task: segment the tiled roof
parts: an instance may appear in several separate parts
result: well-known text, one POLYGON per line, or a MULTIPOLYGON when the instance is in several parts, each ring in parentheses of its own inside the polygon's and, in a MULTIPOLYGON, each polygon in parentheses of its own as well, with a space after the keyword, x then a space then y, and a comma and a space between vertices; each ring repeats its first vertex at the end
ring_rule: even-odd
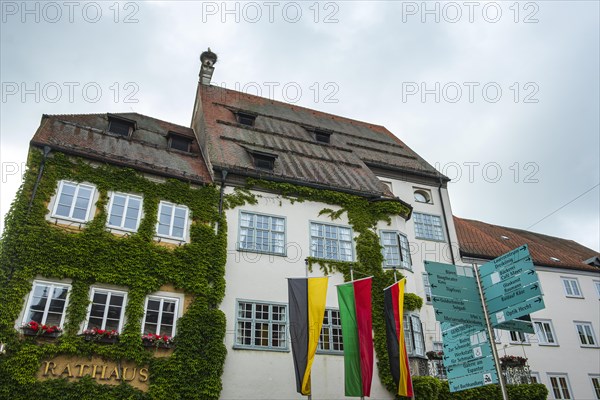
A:
POLYGON ((196 140, 193 140, 189 153, 168 148, 168 132, 174 132, 191 139, 196 138, 192 129, 135 113, 114 114, 45 115, 31 142, 32 145, 42 146, 47 145, 56 150, 67 153, 135 169, 157 175, 182 179, 198 184, 212 182, 211 175, 203 158, 196 140), (137 127, 129 139, 108 132, 109 115, 135 121, 137 127))
POLYGON ((215 86, 198 85, 202 104, 203 123, 202 130, 206 136, 209 160, 214 167, 249 175, 258 174, 267 179, 289 180, 325 186, 335 189, 352 191, 375 197, 391 195, 381 183, 367 165, 391 168, 434 178, 443 177, 430 165, 384 127, 350 119, 215 86), (248 147, 278 155, 273 172, 255 169, 248 147), (257 114, 254 126, 238 124, 235 115, 236 110, 257 114), (316 142, 313 132, 314 128, 330 134, 330 144, 316 142))
POLYGON ((600 272, 600 267, 586 265, 585 261, 600 255, 598 252, 583 246, 573 241, 518 229, 499 226, 473 220, 459 218, 454 216, 454 222, 458 238, 461 255, 474 258, 493 259, 527 243, 535 265, 600 272))

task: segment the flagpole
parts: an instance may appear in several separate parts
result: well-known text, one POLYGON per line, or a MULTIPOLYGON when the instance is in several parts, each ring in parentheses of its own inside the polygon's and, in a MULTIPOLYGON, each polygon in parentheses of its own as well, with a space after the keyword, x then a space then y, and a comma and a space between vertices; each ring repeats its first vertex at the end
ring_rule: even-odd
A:
MULTIPOLYGON (((308 263, 308 258, 305 258, 305 277, 308 278, 308 267, 309 261, 308 263)), ((312 400, 312 394, 308 394, 307 397, 308 400, 312 400)), ((312 391, 312 385, 310 385, 311 389, 311 393, 312 391)), ((309 380, 311 380, 311 377, 309 377, 309 380)))

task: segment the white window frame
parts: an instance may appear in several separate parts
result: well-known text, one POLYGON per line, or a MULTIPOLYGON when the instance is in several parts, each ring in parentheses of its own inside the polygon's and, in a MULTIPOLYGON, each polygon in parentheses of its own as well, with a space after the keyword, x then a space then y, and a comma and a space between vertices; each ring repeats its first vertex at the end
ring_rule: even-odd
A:
POLYGON ((146 317, 148 309, 148 304, 149 300, 156 300, 160 301, 160 306, 157 324, 157 331, 153 334, 160 334, 161 323, 162 317, 163 311, 162 313, 163 305, 164 301, 175 301, 175 309, 172 332, 171 337, 175 337, 177 330, 177 322, 182 313, 181 311, 182 301, 182 297, 177 295, 176 293, 168 293, 168 295, 160 293, 154 293, 146 296, 144 304, 144 315, 142 321, 141 328, 141 332, 143 336, 144 334, 146 322, 146 317))
POLYGON ((415 232, 415 238, 419 239, 440 242, 445 242, 444 227, 444 223, 442 217, 438 215, 430 214, 425 213, 413 212, 413 217, 415 232), (432 237, 425 235, 420 234, 419 230, 424 231, 431 230, 433 233, 432 237), (417 219, 421 219, 421 216, 431 218, 431 223, 417 221, 417 219), (438 227, 439 227, 439 238, 435 233, 438 227), (434 222, 435 218, 439 221, 439 225, 434 222), (418 229, 418 226, 422 226, 424 228, 418 229))
POLYGON ((575 298, 584 298, 582 291, 577 278, 571 277, 561 277, 561 280, 564 292, 566 297, 575 298), (572 289, 575 288, 579 294, 575 294, 572 289), (569 291, 573 292, 574 293, 569 293, 569 291), (569 288, 566 287, 569 286, 569 288))
POLYGON ((577 336, 579 340, 581 347, 598 348, 599 346, 593 327, 592 323, 588 321, 574 321, 575 328, 577 336), (592 344, 586 343, 588 344, 582 343, 581 335, 578 328, 579 326, 583 327, 585 335, 591 335, 592 339, 594 343, 592 344), (590 329, 586 333, 586 327, 590 329))
POLYGON ((102 326, 96 328, 101 329, 105 329, 107 317, 108 309, 109 304, 110 306, 110 298, 112 294, 116 294, 123 295, 123 303, 121 309, 121 314, 119 317, 119 323, 117 331, 119 333, 121 333, 125 322, 125 311, 127 304, 127 299, 128 295, 127 291, 109 288, 101 287, 93 287, 90 289, 89 298, 90 302, 88 308, 82 331, 83 330, 91 329, 95 327, 89 327, 89 323, 91 315, 91 311, 93 303, 93 299, 96 292, 107 292, 107 302, 105 306, 104 314, 102 318, 102 326))
POLYGON ((589 374, 590 381, 592 388, 592 392, 596 397, 596 399, 600 400, 600 374, 589 374), (594 385, 594 380, 596 380, 597 384, 597 386, 594 385))
POLYGON ((172 203, 167 201, 161 200, 159 204, 156 227, 155 228, 155 235, 160 238, 164 238, 172 240, 179 242, 189 242, 188 234, 189 232, 189 226, 190 212, 188 207, 184 205, 172 203), (174 236, 172 235, 173 229, 173 225, 175 214, 175 208, 181 208, 185 210, 185 221, 183 229, 183 233, 182 237, 174 236), (160 218, 161 212, 163 206, 169 206, 173 207, 173 211, 169 225, 169 234, 163 234, 159 233, 160 218))
POLYGON ((288 352, 290 347, 289 332, 289 309, 288 304, 279 302, 236 299, 234 337, 234 349, 269 351, 288 352), (255 345, 255 323, 268 323, 268 346, 255 345), (250 344, 238 343, 239 335, 239 322, 251 322, 251 329, 250 344), (272 328, 275 324, 284 326, 284 334, 285 346, 272 346, 272 328), (265 305, 269 307, 269 318, 266 320, 256 318, 256 305, 265 305), (240 317, 240 303, 246 303, 252 305, 251 311, 252 315, 250 318, 240 317), (273 314, 273 306, 283 307, 285 311, 283 315, 285 316, 285 320, 275 320, 272 318, 273 314))
POLYGON ((287 221, 286 217, 248 211, 240 210, 239 214, 238 229, 238 233, 237 250, 240 251, 275 255, 286 256, 287 230, 287 221), (254 238, 253 243, 255 244, 255 248, 246 248, 242 247, 242 229, 248 227, 242 227, 242 214, 244 214, 269 218, 269 229, 259 229, 255 226, 251 228, 254 232, 254 238), (262 250, 256 249, 256 230, 267 232, 269 245, 269 250, 262 250), (273 232, 279 233, 283 233, 283 243, 281 252, 273 251, 272 238, 273 232), (283 220, 283 232, 273 231, 271 228, 271 224, 273 219, 283 220))
POLYGON ((537 372, 530 371, 531 384, 532 383, 542 384, 541 379, 540 374, 541 373, 537 372), (533 381, 533 379, 536 379, 536 382, 533 381))
POLYGON ((432 304, 432 298, 431 285, 429 281, 429 277, 427 272, 423 272, 422 274, 424 289, 425 298, 426 304, 432 304))
POLYGON ((600 300, 600 281, 594 280, 593 282, 596 289, 597 295, 600 300))
POLYGON ((494 338, 493 338, 495 343, 499 344, 502 343, 502 339, 503 333, 504 331, 500 329, 494 328, 493 331, 494 338))
POLYGON ((564 373, 547 373, 548 379, 548 383, 549 393, 552 399, 568 399, 572 400, 575 399, 568 377, 568 374, 564 373), (552 381, 554 377, 560 383, 559 379, 564 377, 566 385, 568 391, 569 397, 564 397, 565 393, 562 391, 562 387, 559 386, 560 396, 556 397, 553 386, 552 381))
POLYGON ((557 346, 559 345, 555 330, 551 320, 532 320, 533 325, 534 329, 539 345, 546 346, 557 346), (540 330, 539 324, 543 324, 541 325, 547 324, 551 333, 553 340, 552 342, 548 341, 548 335, 546 329, 540 330), (543 334, 543 337, 540 336, 543 334))
MULTIPOLYGON (((35 279, 32 283, 32 287, 27 300, 21 320, 22 324, 25 324, 31 321, 30 313, 36 285, 46 285, 51 287, 51 293, 47 298, 51 300, 51 295, 56 287, 67 288, 67 295, 62 313, 60 322, 57 326, 63 328, 66 316, 66 312, 68 307, 70 294, 71 294, 71 284, 47 280, 46 280, 35 279)), ((47 301, 43 314, 41 325, 46 324, 47 317, 50 304, 50 301, 47 301)))
POLYGON ((413 187, 413 197, 415 202, 422 204, 433 204, 433 198, 431 194, 431 190, 419 187, 413 187), (424 201, 417 200, 417 194, 421 195, 426 200, 424 201))
POLYGON ((404 326, 405 339, 405 343, 407 348, 407 354, 410 356, 425 356, 425 344, 423 330, 423 326, 420 319, 419 315, 413 314, 404 314, 403 320, 404 326), (415 331, 415 324, 418 324, 419 331, 415 331), (419 353, 417 350, 417 346, 418 344, 421 350, 419 353))
POLYGON ((319 337, 319 340, 317 348, 317 353, 324 354, 336 354, 338 355, 343 354, 343 345, 342 334, 341 317, 339 313, 339 309, 326 308, 325 313, 323 324, 319 337), (324 332, 326 329, 328 332, 328 341, 329 349, 323 349, 324 332), (333 324, 333 314, 337 312, 339 324, 333 324), (335 337, 339 338, 337 342, 339 349, 333 349, 336 344, 335 337), (339 329, 339 335, 334 335, 334 329, 339 329), (329 321, 326 324, 325 321, 329 321))
POLYGON ((409 242, 407 236, 398 231, 386 230, 380 230, 380 243, 382 247, 382 253, 384 257, 383 268, 398 268, 412 271, 412 262, 409 242), (385 252, 386 247, 392 247, 398 250, 399 262, 397 263, 389 262, 385 259, 386 251, 385 252), (384 243, 384 235, 394 235, 395 244, 386 246, 384 243))
POLYGON ((94 185, 87 183, 81 183, 65 180, 61 180, 59 183, 56 194, 54 198, 54 203, 52 208, 51 217, 57 220, 64 220, 82 223, 89 222, 92 218, 92 210, 94 206, 96 198, 96 188, 94 185), (91 189, 90 198, 86 210, 84 219, 79 219, 72 216, 78 196, 81 187, 91 189), (57 214, 57 210, 59 205, 61 195, 65 185, 75 186, 75 192, 73 196, 73 201, 70 206, 69 215, 67 216, 57 214))
POLYGON ((143 197, 138 195, 120 192, 110 192, 109 194, 110 198, 107 215, 106 226, 112 229, 131 232, 137 232, 140 224, 143 206, 143 197), (115 196, 125 197, 124 213, 121 219, 121 225, 111 225, 110 222, 113 205, 115 196), (134 229, 124 227, 130 199, 136 199, 140 201, 140 204, 137 217, 136 218, 136 225, 134 229))
POLYGON ((529 335, 523 332, 519 331, 509 331, 509 343, 512 344, 525 345, 529 345, 529 335), (516 340, 515 337, 517 338, 521 338, 524 340, 516 340))
POLYGON ((349 226, 333 224, 326 223, 318 221, 309 221, 309 232, 310 254, 311 257, 327 260, 354 262, 355 258, 353 244, 354 233, 352 228, 349 226), (330 258, 326 258, 326 251, 324 251, 324 257, 318 257, 316 254, 316 250, 313 245, 313 238, 327 240, 335 240, 337 244, 337 253, 339 257, 338 259, 330 258), (341 241, 339 238, 339 232, 336 233, 338 237, 337 239, 326 239, 325 236, 313 236, 312 231, 313 225, 321 225, 324 227, 328 227, 335 228, 337 232, 341 228, 349 230, 350 240, 348 241, 341 241), (350 243, 350 260, 342 259, 341 260, 340 242, 350 243))

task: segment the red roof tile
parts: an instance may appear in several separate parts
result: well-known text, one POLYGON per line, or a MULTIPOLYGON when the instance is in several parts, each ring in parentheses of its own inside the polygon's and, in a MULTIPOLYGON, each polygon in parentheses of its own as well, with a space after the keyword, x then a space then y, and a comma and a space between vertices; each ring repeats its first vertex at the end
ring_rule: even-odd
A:
POLYGON ((518 229, 494 225, 474 220, 464 219, 454 216, 454 222, 458 238, 461 255, 474 258, 493 259, 522 245, 527 244, 535 265, 600 272, 600 268, 585 264, 586 260, 600 256, 597 252, 573 241, 518 229), (551 257, 560 260, 555 262, 551 257))

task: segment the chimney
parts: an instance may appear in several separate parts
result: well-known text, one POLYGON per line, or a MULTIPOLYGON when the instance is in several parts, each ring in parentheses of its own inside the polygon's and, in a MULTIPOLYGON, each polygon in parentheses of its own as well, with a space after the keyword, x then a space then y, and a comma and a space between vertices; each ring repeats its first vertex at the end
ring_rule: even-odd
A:
POLYGON ((207 51, 203 52, 200 56, 201 66, 199 77, 200 75, 200 83, 203 85, 209 85, 214 71, 214 65, 217 61, 217 55, 211 51, 209 46, 207 51))

